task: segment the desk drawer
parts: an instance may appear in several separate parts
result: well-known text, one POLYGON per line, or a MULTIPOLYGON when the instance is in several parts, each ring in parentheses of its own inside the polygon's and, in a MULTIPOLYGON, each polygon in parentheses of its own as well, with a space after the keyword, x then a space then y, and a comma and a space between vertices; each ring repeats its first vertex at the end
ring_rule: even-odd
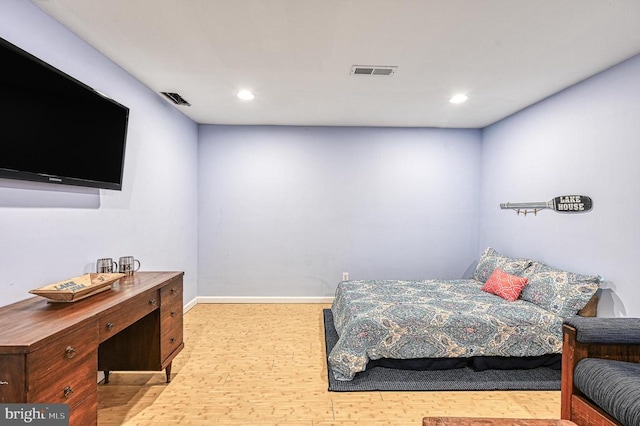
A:
POLYGON ((180 346, 183 341, 183 330, 182 321, 177 322, 170 327, 162 327, 161 334, 161 360, 165 360, 174 350, 180 346))
POLYGON ((161 309, 161 333, 163 333, 167 330, 178 326, 182 329, 183 319, 183 308, 181 304, 174 304, 169 306, 163 306, 161 309))
POLYGON ((25 374, 25 356, 22 354, 4 354, 0 356, 0 403, 11 403, 24 402, 26 397, 25 374))
POLYGON ((68 367, 75 368, 87 356, 95 352, 98 344, 98 340, 97 321, 94 320, 86 325, 67 334, 44 347, 28 354, 27 359, 30 380, 35 380, 40 378, 51 372, 59 371, 68 367))
POLYGON ((69 426, 93 426, 97 425, 98 391, 91 393, 81 403, 75 407, 70 409, 69 426))
POLYGON ((179 304, 181 308, 183 304, 183 289, 182 280, 177 280, 161 288, 161 295, 162 307, 170 305, 179 304))
POLYGON ((100 316, 99 325, 99 342, 103 342, 113 336, 149 313, 159 308, 159 295, 158 290, 149 290, 122 304, 118 309, 100 316))
POLYGON ((97 392, 97 353, 96 352, 84 358, 73 368, 60 371, 49 374, 37 379, 29 379, 28 390, 28 402, 55 403, 66 403, 73 407, 83 401, 91 392, 97 392))
POLYGON ((161 296, 162 300, 161 309, 161 320, 163 328, 177 322, 182 322, 184 308, 182 300, 182 288, 176 289, 172 288, 170 289, 165 287, 161 289, 161 296))

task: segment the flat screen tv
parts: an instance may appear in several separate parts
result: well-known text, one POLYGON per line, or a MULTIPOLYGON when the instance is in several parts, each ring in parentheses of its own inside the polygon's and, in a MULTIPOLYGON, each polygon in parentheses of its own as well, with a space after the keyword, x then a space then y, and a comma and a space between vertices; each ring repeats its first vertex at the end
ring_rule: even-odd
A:
POLYGON ((0 39, 0 90, 3 100, 0 104, 0 178, 16 179, 117 190, 122 190, 122 182, 129 109, 1 38, 0 39))

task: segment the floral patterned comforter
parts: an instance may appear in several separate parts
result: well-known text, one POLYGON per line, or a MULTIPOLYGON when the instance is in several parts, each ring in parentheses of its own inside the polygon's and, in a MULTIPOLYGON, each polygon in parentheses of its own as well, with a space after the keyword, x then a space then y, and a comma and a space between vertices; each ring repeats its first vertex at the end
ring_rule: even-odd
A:
POLYGON ((392 358, 396 359, 469 357, 476 356, 536 356, 553 353, 561 353, 562 341, 562 318, 538 306, 520 299, 512 302, 481 290, 482 283, 475 280, 441 280, 407 281, 386 280, 382 281, 347 281, 339 283, 332 309, 334 323, 339 339, 329 355, 329 365, 336 380, 351 380, 357 372, 363 371, 369 359, 392 358))

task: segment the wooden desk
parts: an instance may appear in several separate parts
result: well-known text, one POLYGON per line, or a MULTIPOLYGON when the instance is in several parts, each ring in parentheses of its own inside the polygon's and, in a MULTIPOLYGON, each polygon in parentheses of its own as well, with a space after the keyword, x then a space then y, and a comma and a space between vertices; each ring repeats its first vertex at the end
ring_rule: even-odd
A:
POLYGON ((112 289, 74 303, 49 303, 45 298, 35 297, 0 308, 0 403, 69 403, 71 425, 97 425, 97 370, 106 371, 104 382, 108 382, 108 372, 117 370, 154 371, 166 369, 167 383, 170 379, 172 361, 183 347, 183 272, 137 272, 133 276, 122 278, 114 284, 112 289))

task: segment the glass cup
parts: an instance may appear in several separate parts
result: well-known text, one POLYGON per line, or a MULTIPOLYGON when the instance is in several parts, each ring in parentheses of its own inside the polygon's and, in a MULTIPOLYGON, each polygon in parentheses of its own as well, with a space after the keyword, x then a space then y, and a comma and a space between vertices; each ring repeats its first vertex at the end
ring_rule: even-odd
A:
POLYGON ((116 270, 118 266, 116 262, 111 258, 100 258, 99 260, 98 258, 96 265, 96 269, 97 273, 112 273, 116 270))
POLYGON ((128 276, 132 275, 139 270, 141 265, 139 260, 136 259, 132 256, 124 256, 119 258, 119 263, 118 261, 119 268, 119 272, 124 274, 128 276), (137 269, 135 265, 137 261, 137 269))

